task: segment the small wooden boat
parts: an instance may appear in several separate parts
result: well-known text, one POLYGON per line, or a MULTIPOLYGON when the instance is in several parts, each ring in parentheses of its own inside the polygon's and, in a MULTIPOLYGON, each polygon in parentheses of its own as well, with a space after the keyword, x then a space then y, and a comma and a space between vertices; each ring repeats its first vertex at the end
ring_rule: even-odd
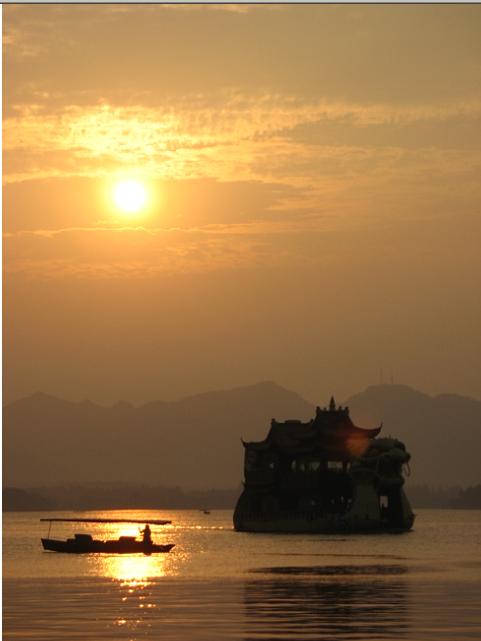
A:
POLYGON ((125 554, 142 553, 146 555, 150 555, 154 553, 165 553, 170 551, 174 546, 174 544, 161 544, 147 543, 134 537, 126 536, 122 536, 115 540, 96 540, 89 534, 75 534, 74 538, 70 538, 66 540, 60 540, 44 538, 41 539, 44 550, 66 553, 73 553, 77 554, 86 553, 98 553, 125 554))
POLYGON ((147 555, 158 553, 167 553, 176 545, 172 544, 155 544, 150 537, 150 529, 148 523, 160 525, 170 523, 170 521, 147 521, 116 519, 67 519, 53 518, 55 519, 40 519, 51 523, 57 521, 100 523, 122 523, 127 522, 146 523, 143 539, 137 540, 135 536, 121 536, 117 539, 107 540, 94 539, 91 534, 75 534, 73 538, 62 540, 47 538, 41 538, 42 545, 45 550, 64 553, 83 554, 99 553, 116 554, 130 554, 141 553, 147 555))

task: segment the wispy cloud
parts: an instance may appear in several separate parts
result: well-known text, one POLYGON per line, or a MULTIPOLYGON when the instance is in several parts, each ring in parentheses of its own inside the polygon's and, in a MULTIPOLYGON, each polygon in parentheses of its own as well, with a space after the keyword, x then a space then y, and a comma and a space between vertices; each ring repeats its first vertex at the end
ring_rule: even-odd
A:
POLYGON ((31 38, 19 27, 7 23, 3 33, 2 41, 4 50, 4 53, 8 55, 10 52, 14 52, 15 56, 20 59, 31 58, 35 57, 45 52, 45 48, 43 45, 36 42, 31 38))
POLYGON ((283 259, 284 251, 272 252, 271 234, 262 235, 243 232, 236 234, 236 241, 232 242, 233 235, 227 230, 189 230, 142 230, 142 243, 126 244, 124 239, 115 240, 115 232, 109 231, 109 250, 105 249, 105 230, 82 229, 74 230, 63 229, 52 233, 44 233, 42 229, 26 234, 16 234, 8 236, 6 275, 22 275, 47 280, 55 280, 67 278, 147 278, 161 274, 200 273, 228 269, 277 264, 283 259), (93 237, 85 244, 78 240, 86 233, 93 237), (76 257, 68 257, 70 247, 76 247, 76 257), (14 242, 15 250, 9 245, 14 242), (48 247, 43 244, 48 241, 48 247))
POLYGON ((317 231, 326 230, 326 225, 320 225, 318 219, 311 220, 307 218, 303 226, 288 220, 280 221, 254 221, 249 223, 233 224, 207 224, 201 227, 157 227, 133 226, 99 226, 69 227, 53 229, 41 228, 4 232, 2 237, 6 240, 12 240, 33 237, 48 239, 53 239, 59 236, 74 234, 136 234, 142 236, 176 235, 181 237, 192 235, 206 236, 206 235, 231 237, 240 236, 255 236, 287 234, 309 231, 317 231))
POLYGON ((298 162, 315 154, 327 155, 334 160, 344 155, 355 162, 357 157, 371 156, 373 151, 346 145, 316 145, 314 150, 309 142, 296 140, 296 128, 305 125, 321 126, 326 123, 337 122, 348 128, 361 128, 376 126, 408 125, 424 121, 445 122, 453 118, 476 118, 481 116, 481 102, 419 107, 396 107, 381 104, 371 105, 349 104, 321 101, 307 102, 295 97, 268 94, 248 96, 231 92, 213 101, 211 96, 194 96, 156 108, 140 106, 118 107, 108 104, 89 107, 70 106, 54 114, 45 112, 41 104, 19 107, 17 115, 4 120, 5 181, 13 181, 49 175, 72 175, 72 170, 81 175, 107 175, 117 168, 142 166, 143 172, 149 176, 179 178, 209 176, 225 180, 234 176, 251 179, 261 157, 265 168, 261 178, 272 164, 279 164, 279 152, 298 162), (22 171, 9 169, 9 155, 17 155, 28 152, 30 166, 22 165, 22 171), (75 161, 75 169, 69 166, 68 158, 75 161), (272 159, 272 163, 265 163, 267 153, 272 159))
POLYGON ((468 216, 452 213, 439 215, 436 220, 422 219, 422 207, 413 219, 407 211, 405 217, 396 221, 380 219, 368 229, 360 229, 350 226, 348 230, 322 229, 317 220, 303 227, 287 222, 283 224, 214 225, 199 229, 192 229, 126 227, 118 230, 99 228, 69 228, 54 230, 31 230, 24 233, 8 234, 5 245, 6 262, 5 273, 7 277, 20 276, 35 280, 148 279, 164 275, 213 272, 233 269, 270 268, 289 265, 293 267, 312 265, 330 267, 354 260, 371 261, 376 256, 386 260, 405 261, 404 251, 409 250, 411 256, 421 262, 432 257, 433 252, 440 258, 450 251, 451 239, 463 237, 463 260, 472 263, 473 270, 479 267, 479 250, 477 240, 479 233, 479 217, 472 214, 468 216), (432 239, 429 243, 412 242, 421 235, 432 239))

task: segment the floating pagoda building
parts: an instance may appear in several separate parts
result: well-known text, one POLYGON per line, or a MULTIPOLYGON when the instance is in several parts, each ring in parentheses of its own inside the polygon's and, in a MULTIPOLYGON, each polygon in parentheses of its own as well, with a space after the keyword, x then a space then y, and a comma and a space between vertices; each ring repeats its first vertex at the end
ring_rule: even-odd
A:
POLYGON ((244 489, 237 503, 234 514, 234 528, 239 531, 262 532, 333 532, 402 531, 411 529, 414 521, 414 515, 404 491, 403 467, 408 465, 410 455, 401 441, 393 438, 378 438, 382 425, 373 429, 362 429, 353 424, 347 407, 337 407, 332 397, 328 408, 317 407, 315 417, 309 421, 290 420, 279 422, 273 419, 267 437, 261 442, 245 442, 244 489))

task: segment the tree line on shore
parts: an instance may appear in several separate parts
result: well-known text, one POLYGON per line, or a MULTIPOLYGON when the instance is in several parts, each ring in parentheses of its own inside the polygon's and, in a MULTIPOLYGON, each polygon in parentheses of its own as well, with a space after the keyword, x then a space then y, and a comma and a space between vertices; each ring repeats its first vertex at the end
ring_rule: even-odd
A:
MULTIPOLYGON (((3 511, 86 510, 121 509, 233 509, 242 488, 201 490, 189 490, 178 487, 136 486, 121 484, 102 485, 85 485, 27 488, 4 487, 3 492, 3 511)), ((407 486, 406 491, 414 508, 465 509, 481 509, 481 484, 464 488, 459 487, 435 488, 425 485, 407 486)))

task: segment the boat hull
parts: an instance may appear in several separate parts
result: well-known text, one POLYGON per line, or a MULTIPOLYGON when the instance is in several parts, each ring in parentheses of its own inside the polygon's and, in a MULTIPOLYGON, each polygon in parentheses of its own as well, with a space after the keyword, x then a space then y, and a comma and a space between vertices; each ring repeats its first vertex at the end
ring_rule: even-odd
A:
POLYGON ((238 518, 234 528, 241 532, 274 533, 296 534, 300 533, 335 534, 343 534, 389 532, 405 532, 412 528, 414 518, 404 525, 394 526, 384 522, 367 519, 361 519, 354 521, 344 518, 326 518, 294 516, 287 517, 270 517, 263 515, 256 516, 246 516, 238 518))
MULTIPOLYGON (((266 509, 258 511, 252 510, 253 501, 251 492, 245 490, 239 499, 234 512, 234 527, 237 531, 248 532, 279 533, 336 533, 403 532, 408 531, 413 527, 415 516, 402 487, 397 487, 391 494, 391 508, 385 511, 381 508, 378 495, 373 486, 361 483, 355 486, 353 502, 348 509, 332 512, 323 512, 319 510, 304 510, 284 511, 279 509, 275 511, 266 509)), ((263 501, 272 505, 273 496, 266 494, 263 501)))
POLYGON ((66 541, 53 539, 41 538, 42 545, 45 550, 63 553, 82 554, 102 553, 107 554, 136 554, 141 553, 147 555, 158 553, 168 553, 174 546, 174 544, 166 544, 162 545, 152 544, 147 544, 141 541, 129 540, 122 541, 118 540, 110 541, 68 539, 66 541))

